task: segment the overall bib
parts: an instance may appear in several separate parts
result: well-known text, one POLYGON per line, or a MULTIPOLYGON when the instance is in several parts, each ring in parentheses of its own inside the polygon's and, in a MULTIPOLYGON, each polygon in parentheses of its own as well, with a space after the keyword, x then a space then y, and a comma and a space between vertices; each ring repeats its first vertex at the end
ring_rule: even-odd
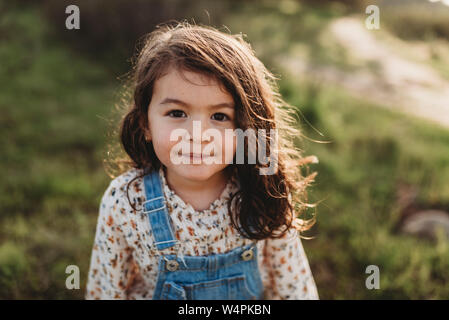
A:
MULTIPOLYGON (((173 254, 167 255, 159 254, 159 261, 158 275, 153 300, 252 300, 263 299, 263 285, 258 267, 257 258, 258 253, 256 243, 235 248, 225 253, 200 256, 180 256, 173 254)), ((154 246, 157 251, 180 244, 175 238, 174 233, 166 205, 158 170, 151 171, 147 170, 144 179, 144 183, 146 199, 144 203, 144 212, 148 217, 154 240, 154 246)))

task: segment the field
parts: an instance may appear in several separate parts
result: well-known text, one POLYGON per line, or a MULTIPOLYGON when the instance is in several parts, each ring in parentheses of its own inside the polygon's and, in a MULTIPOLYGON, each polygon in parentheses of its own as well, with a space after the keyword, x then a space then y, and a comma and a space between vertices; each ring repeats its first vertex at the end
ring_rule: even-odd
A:
MULTIPOLYGON (((298 140, 298 147, 304 150, 304 155, 316 155, 321 162, 310 167, 319 174, 310 192, 310 200, 318 202, 316 226, 308 233, 314 240, 302 240, 322 299, 443 299, 449 297, 449 243, 442 234, 434 241, 398 233, 395 228, 402 216, 397 194, 403 186, 414 186, 418 191, 416 202, 425 207, 437 206, 449 209, 449 130, 432 122, 408 115, 346 91, 337 85, 323 83, 310 77, 298 78, 282 69, 275 58, 282 52, 301 51, 304 47, 313 48, 313 63, 336 66, 344 70, 355 68, 342 51, 325 49, 316 36, 330 20, 344 13, 343 9, 328 7, 289 6, 287 1, 279 8, 270 2, 248 18, 252 2, 248 6, 230 10, 224 20, 234 33, 244 30, 263 61, 277 74, 281 74, 280 90, 286 100, 298 109, 298 124, 309 139, 298 140), (368 290, 365 286, 367 265, 377 265, 380 269, 380 290, 368 290), (296 18, 304 22, 294 30, 296 18)), ((0 79, 2 86, 0 97, 0 134, 1 140, 0 165, 3 175, 0 184, 0 299, 83 299, 100 198, 109 182, 104 166, 109 143, 117 141, 112 131, 118 123, 114 106, 120 98, 118 93, 122 85, 111 62, 100 63, 88 55, 81 54, 55 36, 45 15, 34 6, 24 5, 2 13, 0 24, 0 79), (67 265, 77 265, 81 272, 81 290, 67 290, 65 286, 67 265)), ((429 66, 440 69, 444 77, 448 68, 446 60, 437 57, 429 66)), ((410 38, 409 34, 398 32, 398 36, 410 38)), ((391 30, 398 27, 392 23, 391 30)))

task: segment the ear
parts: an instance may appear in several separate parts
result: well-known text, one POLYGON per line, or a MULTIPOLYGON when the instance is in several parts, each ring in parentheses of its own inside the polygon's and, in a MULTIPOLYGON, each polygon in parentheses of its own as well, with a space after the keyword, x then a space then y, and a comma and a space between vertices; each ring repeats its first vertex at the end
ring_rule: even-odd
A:
POLYGON ((139 124, 144 134, 144 138, 147 142, 151 141, 151 132, 149 128, 149 125, 148 120, 146 121, 143 119, 140 119, 139 124), (147 127, 147 122, 148 124, 148 126, 147 127))
POLYGON ((149 142, 151 141, 151 133, 149 129, 147 129, 144 131, 145 139, 148 143, 149 142))

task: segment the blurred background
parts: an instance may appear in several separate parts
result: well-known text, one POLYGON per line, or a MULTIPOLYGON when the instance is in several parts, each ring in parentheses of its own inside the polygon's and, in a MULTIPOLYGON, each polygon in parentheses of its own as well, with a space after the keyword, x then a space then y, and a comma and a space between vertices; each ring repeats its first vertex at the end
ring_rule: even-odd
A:
POLYGON ((0 122, 0 299, 83 299, 100 200, 110 180, 104 166, 109 144, 119 141, 113 133, 120 115, 115 111, 123 81, 131 67, 131 59, 141 44, 142 37, 159 23, 183 19, 245 34, 258 56, 280 80, 279 85, 285 100, 297 109, 298 123, 307 138, 297 141, 305 155, 316 155, 321 162, 311 165, 318 173, 314 186, 309 189, 310 202, 318 202, 317 223, 308 234, 315 238, 303 241, 321 299, 448 299, 449 292, 449 1, 406 0, 370 1, 356 0, 340 1, 312 0, 250 1, 112 0, 78 1, 45 0, 39 1, 1 1, 0 6, 0 122), (81 287, 78 291, 65 288, 67 265, 76 265, 80 267, 81 287), (67 30, 65 7, 72 3, 80 8, 80 30, 67 30), (380 12, 380 30, 369 30, 365 25, 367 5, 378 5, 380 12), (368 265, 377 265, 380 270, 380 289, 368 290, 365 285, 368 265))

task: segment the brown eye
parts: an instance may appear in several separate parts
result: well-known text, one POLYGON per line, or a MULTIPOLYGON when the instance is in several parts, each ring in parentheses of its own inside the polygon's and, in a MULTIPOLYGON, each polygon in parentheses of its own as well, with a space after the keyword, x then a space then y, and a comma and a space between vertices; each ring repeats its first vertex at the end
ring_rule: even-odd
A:
POLYGON ((226 114, 222 113, 215 113, 213 116, 213 117, 218 115, 218 119, 216 116, 214 120, 221 121, 221 122, 227 120, 229 120, 229 118, 226 114))
POLYGON ((170 117, 176 118, 178 118, 182 117, 183 114, 186 114, 181 110, 172 110, 166 114, 169 115, 174 115, 170 117))

